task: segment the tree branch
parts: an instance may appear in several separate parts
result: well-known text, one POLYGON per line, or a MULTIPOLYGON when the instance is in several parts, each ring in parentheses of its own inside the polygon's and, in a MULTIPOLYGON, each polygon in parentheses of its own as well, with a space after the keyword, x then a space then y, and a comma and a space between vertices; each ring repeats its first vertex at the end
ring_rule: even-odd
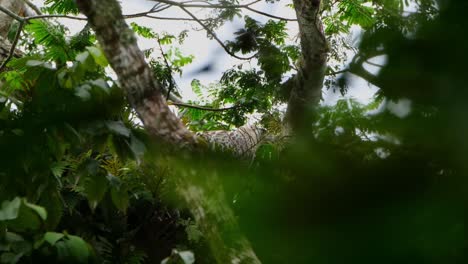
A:
POLYGON ((308 119, 322 98, 322 88, 327 68, 326 64, 328 56, 328 44, 324 35, 321 22, 319 17, 321 0, 293 0, 294 6, 298 20, 300 41, 302 54, 300 60, 297 73, 292 81, 293 85, 289 96, 288 106, 285 119, 286 133, 303 129, 308 128, 311 121, 308 119))
MULTIPOLYGON (((245 4, 241 5, 221 4, 213 4, 208 2, 202 1, 196 1, 199 2, 203 2, 207 4, 186 4, 190 2, 177 2, 169 0, 154 0, 161 3, 163 3, 168 4, 174 6, 189 8, 210 8, 214 9, 235 8, 245 8, 257 3, 261 1, 262 0, 258 0, 245 4)), ((194 1, 189 1, 192 2, 196 2, 194 1)))
POLYGON ((14 40, 10 48, 9 53, 5 60, 4 60, 0 66, 0 72, 4 71, 3 70, 6 66, 9 61, 13 58, 16 48, 18 42, 24 25, 24 21, 20 21, 19 24, 17 31, 15 35, 14 40))
POLYGON ((280 20, 287 21, 297 21, 297 19, 295 19, 285 18, 269 14, 252 8, 248 6, 244 8, 252 12, 268 17, 280 20))
POLYGON ((16 14, 8 9, 3 7, 3 6, 0 5, 0 11, 1 11, 9 16, 14 19, 20 22, 24 21, 24 18, 16 14))
POLYGON ((215 108, 203 106, 194 105, 186 103, 178 102, 173 102, 169 101, 168 104, 177 106, 184 107, 201 110, 208 111, 219 112, 232 110, 237 108, 241 106, 239 105, 235 105, 230 107, 220 108, 215 108))
POLYGON ((162 17, 149 15, 145 15, 145 17, 161 20, 167 20, 184 21, 194 21, 193 19, 189 18, 185 18, 169 17, 162 17))
POLYGON ((167 59, 164 51, 161 44, 160 39, 161 38, 157 37, 157 42, 162 55, 162 56, 167 68, 168 68, 170 76, 169 86, 167 91, 165 91, 166 93, 166 100, 168 100, 173 90, 175 81, 172 75, 172 68, 167 59))
POLYGON ((258 14, 272 18, 281 20, 286 21, 297 21, 297 19, 295 19, 285 18, 273 15, 254 9, 249 6, 251 6, 261 1, 261 0, 254 1, 247 4, 242 5, 220 4, 213 4, 207 1, 193 1, 177 2, 169 0, 156 0, 159 2, 164 3, 175 6, 187 8, 199 8, 222 9, 229 9, 237 8, 242 9, 242 8, 258 14), (201 2, 206 4, 189 4, 187 3, 192 3, 195 2, 201 2))
POLYGON ((21 0, 27 4, 25 5, 28 5, 31 9, 35 11, 37 15, 42 15, 42 13, 38 7, 28 0, 21 0))
POLYGON ((142 52, 138 47, 136 38, 134 33, 125 22, 119 4, 114 0, 79 0, 77 3, 80 9, 88 18, 89 22, 96 34, 96 36, 111 66, 117 74, 119 82, 126 93, 131 106, 135 109, 146 128, 151 135, 177 148, 187 146, 191 148, 196 146, 196 140, 194 136, 182 123, 168 107, 165 100, 162 95, 162 88, 159 82, 154 79, 152 72, 145 60, 142 52))
POLYGON ((325 75, 327 76, 336 75, 348 72, 351 70, 349 69, 345 69, 337 71, 332 71, 329 67, 325 75))

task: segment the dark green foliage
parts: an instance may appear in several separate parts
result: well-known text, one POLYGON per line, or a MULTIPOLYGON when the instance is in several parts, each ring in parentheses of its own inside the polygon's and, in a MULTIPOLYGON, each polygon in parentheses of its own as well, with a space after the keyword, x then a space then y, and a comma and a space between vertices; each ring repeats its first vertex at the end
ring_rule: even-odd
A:
MULTIPOLYGON (((420 12, 406 13, 406 1, 340 1, 334 10, 331 5, 334 1, 323 1, 325 32, 329 38, 332 57, 339 62, 330 66, 330 70, 340 70, 346 55, 341 54, 343 35, 354 25, 367 29, 348 70, 381 87, 375 101, 363 105, 352 99, 342 99, 332 106, 322 106, 315 110, 317 118, 305 131, 294 138, 281 136, 281 102, 287 101, 288 92, 282 89, 286 78, 300 56, 299 47, 286 44, 285 22, 270 21, 263 25, 246 16, 246 26, 228 46, 235 52, 257 53, 258 68, 241 65, 225 72, 218 84, 205 85, 195 79, 191 86, 199 98, 197 103, 215 108, 234 106, 229 110, 215 112, 189 108, 181 109, 182 119, 193 130, 227 129, 245 124, 251 114, 261 114, 261 123, 272 135, 270 141, 259 148, 255 159, 245 162, 215 153, 180 154, 168 151, 147 136, 118 86, 106 72, 107 62, 87 27, 71 38, 65 38, 66 28, 38 20, 28 25, 26 32, 36 40, 33 44, 24 43, 27 53, 23 58, 12 60, 1 74, 0 113, 0 263, 159 263, 164 259, 169 263, 190 263, 192 250, 198 263, 214 263, 203 234, 176 198, 173 183, 186 173, 207 190, 207 203, 219 199, 218 186, 210 180, 220 177, 228 201, 233 207, 240 224, 263 263, 466 263, 468 248, 466 237, 468 131, 466 75, 464 71, 468 41, 462 32, 467 26, 465 1, 440 1, 438 10, 426 0, 414 1, 420 12), (362 69, 367 60, 383 54, 388 58, 377 75, 368 75, 362 69), (395 105, 407 101, 410 111, 400 117, 395 114, 395 105)), ((185 38, 186 31, 179 36, 157 32, 135 24, 132 29, 142 36, 153 39, 165 49, 163 55, 149 61, 155 75, 165 88, 176 87, 171 74, 180 73, 192 57, 181 54, 172 44, 185 38)), ((74 3, 67 1, 47 1, 50 12, 66 13, 75 11, 74 3)), ((327 83, 335 90, 335 80, 346 86, 349 79, 346 74, 339 79, 329 78, 327 83)), ((218 23, 234 16, 238 9, 226 9, 218 23)))
POLYGON ((244 54, 252 52, 257 52, 257 56, 260 68, 264 71, 265 76, 269 82, 275 83, 279 83, 284 73, 288 72, 290 69, 290 61, 288 55, 292 55, 292 62, 297 59, 294 55, 289 52, 293 51, 285 45, 285 38, 287 37, 286 28, 286 23, 282 21, 277 22, 273 20, 269 20, 265 25, 262 25, 250 17, 246 16, 245 19, 245 29, 241 29, 235 32, 237 36, 234 42, 228 42, 227 46, 234 52, 240 51, 244 54))
POLYGON ((65 14, 77 14, 80 12, 79 11, 74 0, 45 0, 44 2, 46 6, 45 5, 44 10, 50 13, 65 14))

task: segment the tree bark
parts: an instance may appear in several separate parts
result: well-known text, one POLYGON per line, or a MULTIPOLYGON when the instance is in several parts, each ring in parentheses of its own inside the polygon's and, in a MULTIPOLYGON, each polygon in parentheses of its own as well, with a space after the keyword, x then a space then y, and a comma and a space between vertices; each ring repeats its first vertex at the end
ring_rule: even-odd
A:
MULTIPOLYGON (((19 14, 24 8, 24 2, 19 0, 0 0, 0 5, 5 8, 16 14, 19 14)), ((0 12, 0 37, 4 39, 7 39, 7 35, 10 27, 13 21, 11 17, 6 14, 2 12, 0 12)))
POLYGON ((153 79, 152 73, 148 65, 145 61, 142 51, 137 47, 135 35, 125 22, 119 4, 115 1, 77 1, 80 10, 88 17, 89 21, 96 33, 96 36, 103 49, 106 56, 117 75, 121 86, 125 91, 131 106, 135 109, 150 134, 174 146, 195 146, 196 142, 194 135, 189 131, 169 108, 162 94, 162 90, 161 86, 157 81, 153 79))
MULTIPOLYGON (((197 141, 194 135, 186 128, 175 114, 170 111, 162 94, 162 87, 153 77, 150 69, 144 58, 143 54, 138 47, 134 33, 125 23, 120 6, 116 0, 77 0, 78 7, 87 17, 106 56, 117 75, 121 86, 125 91, 131 105, 137 112, 149 134, 177 148, 186 147, 197 147, 197 141)), ((234 214, 224 199, 223 189, 216 175, 212 175, 209 180, 211 186, 217 190, 215 199, 205 193, 206 188, 195 183, 188 170, 177 170, 176 190, 189 208, 211 248, 212 252, 218 263, 260 263, 247 239, 240 232, 234 214)))
POLYGON ((178 184, 176 188, 181 195, 185 202, 189 206, 195 221, 206 239, 212 254, 217 263, 224 264, 257 264, 261 263, 257 257, 248 239, 240 232, 236 217, 227 202, 223 191, 222 184, 216 174, 216 170, 198 169, 191 168, 190 170, 179 170, 178 184), (194 178, 196 182, 202 181, 206 183, 202 185, 192 184, 194 178))
MULTIPOLYGON (((7 13, 0 12, 0 65, 8 57, 10 50, 11 44, 8 40, 8 33, 10 28, 13 21, 13 18, 6 14, 7 13)), ((6 8, 15 14, 19 14, 24 9, 24 5, 23 1, 15 0, 0 0, 0 6, 6 8)))
POLYGON ((295 132, 309 126, 313 122, 308 117, 318 105, 321 99, 321 95, 324 79, 328 54, 328 45, 322 29, 322 24, 319 15, 321 0, 293 0, 294 5, 298 21, 299 29, 301 51, 302 53, 299 63, 298 72, 292 79, 293 85, 289 97, 288 106, 285 118, 285 123, 286 133, 295 132))

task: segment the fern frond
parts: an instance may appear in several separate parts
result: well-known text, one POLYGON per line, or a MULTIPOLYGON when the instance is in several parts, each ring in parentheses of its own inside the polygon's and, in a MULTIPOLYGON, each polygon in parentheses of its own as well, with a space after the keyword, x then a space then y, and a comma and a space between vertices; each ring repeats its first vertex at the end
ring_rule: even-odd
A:
POLYGON ((101 259, 101 263, 108 264, 115 263, 114 260, 114 256, 113 252, 114 248, 113 244, 109 242, 106 238, 99 236, 94 240, 94 249, 96 250, 97 256, 101 259))
POLYGON ((34 42, 45 47, 45 55, 46 59, 62 62, 69 60, 71 56, 65 37, 65 27, 58 25, 53 25, 45 21, 39 20, 32 20, 25 28, 34 38, 34 42))
POLYGON ((375 21, 373 16, 374 14, 374 8, 366 5, 368 1, 356 0, 348 0, 340 2, 339 7, 341 11, 341 20, 347 20, 350 25, 354 24, 359 25, 364 28, 368 28, 368 27, 372 26, 375 21))
POLYGON ((48 13, 54 14, 77 14, 79 13, 79 9, 78 9, 74 0, 46 0, 45 3, 46 7, 42 8, 48 13))
POLYGON ((145 263, 146 258, 147 260, 147 256, 143 251, 137 250, 132 250, 134 251, 130 251, 123 261, 123 263, 132 264, 140 264, 145 263))

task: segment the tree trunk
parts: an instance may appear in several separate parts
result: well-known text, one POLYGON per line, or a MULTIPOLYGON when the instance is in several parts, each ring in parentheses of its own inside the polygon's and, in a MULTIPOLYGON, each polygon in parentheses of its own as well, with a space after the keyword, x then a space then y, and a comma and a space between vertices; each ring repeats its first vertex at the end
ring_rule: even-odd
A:
MULTIPOLYGON (((150 69, 144 58, 143 54, 137 45, 135 35, 125 22, 123 18, 120 6, 116 0, 77 0, 78 7, 87 17, 106 56, 117 75, 121 86, 126 92, 129 102, 139 115, 147 130, 151 135, 177 148, 186 147, 197 147, 197 141, 195 137, 169 109, 163 96, 161 85, 153 77, 150 69)), ((206 189, 195 183, 187 171, 179 169, 176 181, 177 185, 176 190, 188 206, 205 236, 218 263, 260 263, 247 239, 241 235, 234 215, 225 200, 222 187, 216 175, 212 175, 209 180, 211 185, 217 190, 215 199, 205 193, 206 189)))
POLYGON ((302 54, 299 62, 298 73, 292 78, 293 86, 291 90, 285 120, 286 133, 294 132, 306 128, 310 128, 312 120, 308 119, 309 115, 314 112, 313 109, 317 107, 321 99, 321 95, 326 68, 328 45, 322 29, 322 24, 319 15, 321 0, 293 0, 299 26, 300 41, 302 54))
MULTIPOLYGON (((13 21, 13 18, 3 12, 0 12, 0 66, 4 60, 8 57, 10 50, 11 44, 8 40, 8 33, 11 25, 13 21)), ((24 9, 24 5, 23 1, 15 0, 0 0, 0 6, 5 8, 18 15, 24 9)))
MULTIPOLYGON (((5 8, 16 14, 19 14, 24 7, 24 5, 23 1, 17 0, 0 0, 0 5, 5 8)), ((0 12, 0 37, 6 39, 10 27, 13 21, 11 17, 6 14, 2 12, 0 12)))
POLYGON ((194 146, 196 142, 194 135, 188 130, 168 107, 165 100, 162 95, 161 85, 153 78, 151 70, 145 60, 143 54, 136 44, 136 38, 133 32, 124 21, 119 4, 115 1, 77 1, 81 11, 87 16, 91 25, 96 32, 96 36, 103 49, 106 56, 117 75, 121 86, 125 91, 131 106, 135 109, 150 134, 174 146, 194 146))

